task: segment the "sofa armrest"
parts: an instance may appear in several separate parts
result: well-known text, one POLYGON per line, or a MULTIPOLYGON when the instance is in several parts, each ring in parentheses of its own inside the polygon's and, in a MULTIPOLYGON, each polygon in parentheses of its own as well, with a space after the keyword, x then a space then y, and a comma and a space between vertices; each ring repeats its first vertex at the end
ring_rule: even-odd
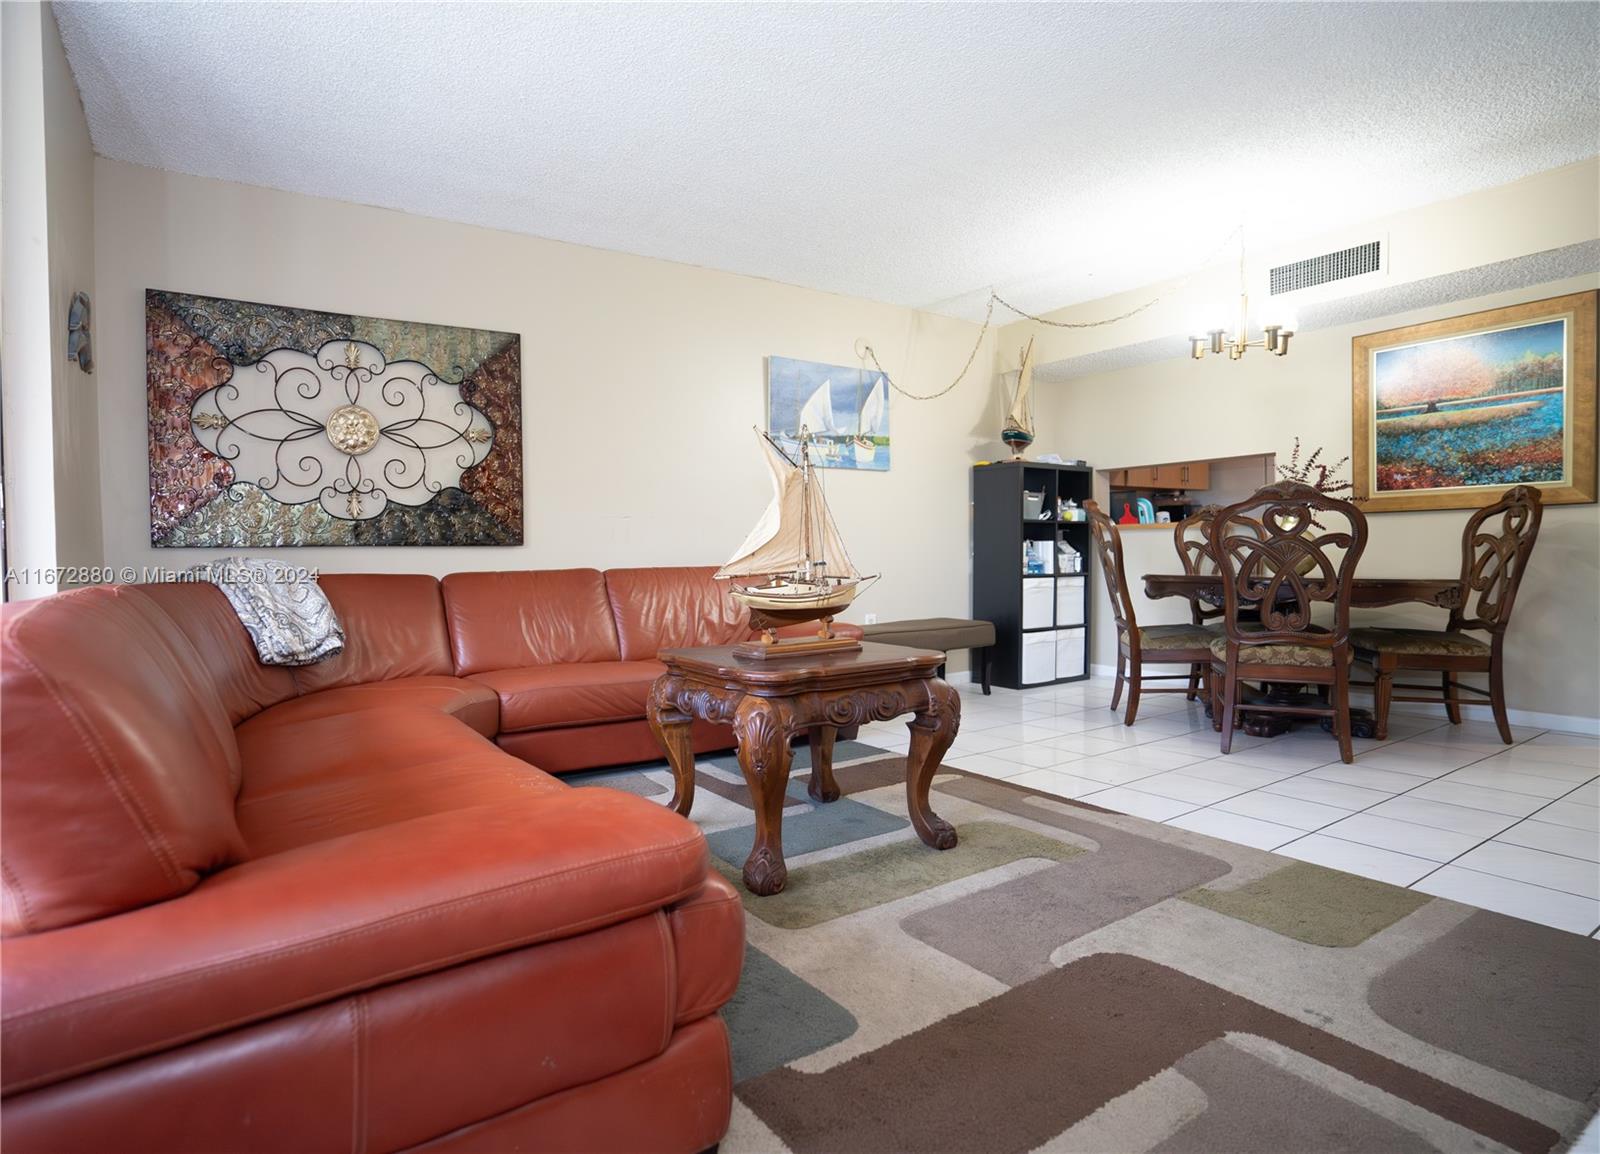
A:
POLYGON ((662 908, 702 890, 709 862, 699 828, 664 808, 614 790, 578 789, 559 795, 441 813, 261 858, 213 875, 179 898, 100 920, 5 942, 0 1065, 8 1094, 347 994, 545 940, 571 936, 662 908))

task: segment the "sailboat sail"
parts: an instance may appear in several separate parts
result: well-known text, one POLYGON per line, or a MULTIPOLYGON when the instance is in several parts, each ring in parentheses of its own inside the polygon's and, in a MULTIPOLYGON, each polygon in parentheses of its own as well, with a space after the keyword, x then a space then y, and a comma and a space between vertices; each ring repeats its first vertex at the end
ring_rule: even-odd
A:
POLYGON ((1030 407, 1027 403, 1033 371, 1031 353, 1033 341, 1030 337, 1028 345, 1022 350, 1020 368, 1016 390, 1009 409, 1006 422, 1007 426, 1029 433, 1034 432, 1030 407))
POLYGON ((773 481, 774 495, 759 521, 731 559, 714 575, 718 578, 762 576, 798 570, 807 560, 826 562, 826 575, 835 578, 856 578, 860 576, 851 563, 819 485, 777 449, 768 438, 757 431, 773 481))
POLYGON ((824 436, 836 434, 838 430, 832 406, 831 381, 825 380, 821 385, 802 406, 799 415, 800 427, 809 430, 813 436, 824 436))
POLYGON ((861 435, 865 437, 885 436, 886 424, 886 391, 883 377, 880 373, 875 384, 862 407, 859 425, 861 435))

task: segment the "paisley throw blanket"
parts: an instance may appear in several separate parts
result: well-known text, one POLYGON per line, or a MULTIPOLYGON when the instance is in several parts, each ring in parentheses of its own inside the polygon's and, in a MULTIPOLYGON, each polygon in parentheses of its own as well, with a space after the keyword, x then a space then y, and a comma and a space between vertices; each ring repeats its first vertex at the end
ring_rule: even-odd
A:
POLYGON ((194 567, 189 572, 220 587, 248 632, 263 664, 285 666, 308 665, 340 653, 344 647, 344 633, 325 594, 307 569, 264 558, 232 558, 194 567))

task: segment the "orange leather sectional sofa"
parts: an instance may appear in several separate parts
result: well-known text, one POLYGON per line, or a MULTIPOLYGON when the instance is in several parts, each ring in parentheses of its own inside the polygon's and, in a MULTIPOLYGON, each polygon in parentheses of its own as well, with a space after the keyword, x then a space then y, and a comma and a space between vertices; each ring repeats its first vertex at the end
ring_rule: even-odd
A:
MULTIPOLYGON (((643 716, 658 648, 744 639, 749 623, 706 568, 323 577, 348 638, 344 654, 294 671, 263 666, 220 590, 205 584, 97 587, 5 607, 0 633, 0 892, 3 896, 3 1125, 7 1151, 705 1150, 724 1134, 731 1102, 728 1041, 717 1011, 735 992, 744 950, 740 897, 712 870, 699 829, 661 806, 620 791, 570 788, 551 774, 659 756, 643 716)), ((727 729, 697 727, 697 749, 730 746, 727 729)))

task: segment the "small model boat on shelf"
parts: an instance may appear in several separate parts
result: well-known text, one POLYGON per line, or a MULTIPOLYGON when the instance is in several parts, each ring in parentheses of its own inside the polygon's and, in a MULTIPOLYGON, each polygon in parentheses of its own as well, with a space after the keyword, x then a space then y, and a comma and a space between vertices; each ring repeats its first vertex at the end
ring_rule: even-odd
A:
POLYGON ((1029 399, 1033 369, 1031 354, 1033 342, 1030 338, 1028 345, 1022 350, 1016 390, 1012 398, 1001 434, 1001 440, 1013 451, 1013 460, 1021 460, 1023 451, 1035 440, 1034 424, 1029 399))
POLYGON ((805 424, 798 433, 798 463, 770 437, 756 430, 773 480, 774 498, 735 555, 714 576, 732 582, 731 597, 750 608, 752 624, 763 632, 758 640, 735 647, 735 656, 762 659, 799 654, 860 649, 860 642, 833 634, 833 615, 847 606, 876 577, 862 577, 851 563, 826 502, 811 457, 812 434, 805 424), (816 637, 778 640, 778 627, 819 620, 820 629, 816 637))

